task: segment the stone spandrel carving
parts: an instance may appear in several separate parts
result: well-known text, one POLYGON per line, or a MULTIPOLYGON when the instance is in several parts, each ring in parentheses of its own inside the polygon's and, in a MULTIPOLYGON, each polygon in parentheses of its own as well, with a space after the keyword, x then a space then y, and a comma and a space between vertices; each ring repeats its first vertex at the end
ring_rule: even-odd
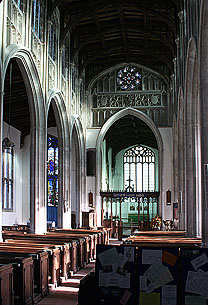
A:
POLYGON ((97 95, 97 107, 100 108, 113 108, 138 107, 162 106, 161 99, 162 92, 161 94, 161 92, 159 93, 147 93, 123 94, 103 94, 97 95))

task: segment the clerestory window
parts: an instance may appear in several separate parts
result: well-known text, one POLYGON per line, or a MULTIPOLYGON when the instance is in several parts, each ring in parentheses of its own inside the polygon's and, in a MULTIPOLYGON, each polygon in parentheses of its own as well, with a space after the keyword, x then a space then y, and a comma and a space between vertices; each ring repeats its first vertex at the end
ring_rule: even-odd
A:
POLYGON ((20 10, 23 11, 23 0, 14 0, 14 1, 20 10))
POLYGON ((40 40, 43 41, 44 39, 44 29, 45 11, 45 7, 43 1, 38 0, 34 0, 33 2, 32 11, 32 29, 33 31, 40 40))

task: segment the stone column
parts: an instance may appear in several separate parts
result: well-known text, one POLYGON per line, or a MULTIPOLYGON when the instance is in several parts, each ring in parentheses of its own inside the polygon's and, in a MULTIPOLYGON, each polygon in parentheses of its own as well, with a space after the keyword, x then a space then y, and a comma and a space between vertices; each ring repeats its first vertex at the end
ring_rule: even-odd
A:
POLYGON ((70 175, 69 177, 70 169, 70 163, 69 159, 70 151, 68 146, 63 148, 63 155, 62 160, 63 164, 62 169, 63 173, 62 186, 63 184, 62 193, 62 199, 61 206, 59 212, 61 214, 60 217, 60 226, 65 229, 67 229, 71 228, 71 215, 70 196, 70 175))
MULTIPOLYGON (((0 241, 2 241, 2 196, 0 196, 1 200, 0 198, 0 241)), ((4 92, 2 91, 0 91, 0 117, 3 118, 3 100, 4 92)), ((0 127, 0 135, 1 133, 0 142, 0 152, 2 152, 2 139, 3 125, 3 121, 1 118, 0 127)), ((0 153, 0 177, 2 177, 2 153, 0 153)), ((0 194, 2 194, 2 183, 0 183, 0 194)), ((0 81, 1 83, 1 78, 0 81)))
POLYGON ((30 163, 31 171, 30 169, 31 175, 31 181, 30 183, 31 187, 30 192, 31 196, 30 201, 30 213, 31 231, 34 233, 44 234, 47 230, 46 213, 46 146, 47 140, 46 133, 46 129, 37 127, 31 129, 31 150, 30 163))

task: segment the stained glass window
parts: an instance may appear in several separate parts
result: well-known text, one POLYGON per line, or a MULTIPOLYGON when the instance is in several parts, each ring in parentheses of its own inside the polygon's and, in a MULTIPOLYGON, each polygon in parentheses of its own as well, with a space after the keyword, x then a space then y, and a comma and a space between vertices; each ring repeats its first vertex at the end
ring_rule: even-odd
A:
POLYGON ((55 137, 49 135, 48 138, 48 206, 58 206, 58 139, 55 137))
POLYGON ((32 15, 32 29, 33 31, 41 41, 43 41, 44 31, 44 27, 45 11, 44 4, 42 1, 38 0, 34 0, 33 2, 32 15))
POLYGON ((140 90, 141 88, 141 80, 142 78, 141 73, 136 67, 128 66, 121 69, 117 72, 117 90, 140 90))
POLYGON ((13 147, 14 149, 14 143, 9 140, 8 138, 4 138, 2 145, 3 158, 2 169, 2 206, 3 210, 9 211, 13 211, 13 174, 14 156, 14 152, 13 147))
POLYGON ((155 153, 150 149, 141 145, 139 145, 127 150, 124 154, 124 185, 126 191, 134 192, 134 191, 138 192, 151 191, 155 191, 155 153))

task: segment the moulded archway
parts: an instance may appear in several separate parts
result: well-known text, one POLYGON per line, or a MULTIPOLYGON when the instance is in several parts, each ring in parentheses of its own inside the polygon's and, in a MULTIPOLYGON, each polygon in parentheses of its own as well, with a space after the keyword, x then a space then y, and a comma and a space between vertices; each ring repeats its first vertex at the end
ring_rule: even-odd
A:
POLYGON ((185 134, 184 109, 184 100, 182 88, 179 89, 178 104, 178 113, 177 120, 178 140, 178 183, 177 180, 178 186, 177 199, 178 203, 179 221, 179 229, 184 230, 185 230, 186 225, 185 208, 184 200, 185 192, 184 186, 185 182, 185 177, 184 179, 185 174, 184 157, 185 159, 184 153, 185 145, 184 140, 185 142, 185 134))
POLYGON ((200 151, 200 147, 197 146, 196 129, 196 125, 200 123, 196 121, 196 111, 199 108, 196 106, 199 102, 198 86, 199 82, 198 73, 198 63, 196 45, 195 38, 190 38, 188 46, 186 72, 185 102, 185 204, 186 224, 186 228, 188 236, 196 236, 200 233, 196 231, 200 226, 200 216, 197 212, 201 209, 197 207, 201 205, 200 197, 196 194, 200 192, 199 183, 198 185, 196 178, 196 168, 200 169, 199 168, 197 156, 200 151))
POLYGON ((59 159, 59 172, 58 176, 59 182, 58 181, 59 188, 58 186, 59 191, 58 210, 58 226, 64 228, 71 228, 70 217, 71 212, 70 203, 70 189, 69 184, 70 178, 69 174, 70 170, 69 149, 69 139, 70 135, 69 130, 69 124, 67 115, 66 108, 63 97, 61 92, 57 90, 51 90, 48 95, 47 110, 47 114, 48 116, 49 107, 52 106, 54 112, 57 129, 58 137, 59 159))
MULTIPOLYGON (((158 147, 158 169, 159 185, 159 189, 161 193, 162 187, 162 183, 163 161, 163 144, 161 136, 159 130, 149 117, 140 111, 136 110, 132 108, 127 108, 118 112, 110 118, 109 119, 103 126, 98 136, 96 146, 96 165, 97 163, 96 170, 96 206, 98 224, 101 223, 101 200, 100 196, 101 184, 101 158, 102 160, 101 151, 101 147, 105 136, 110 127, 117 121, 127 115, 131 115, 136 117, 140 119, 145 122, 147 126, 151 129, 156 139, 158 147)), ((162 196, 160 196, 159 209, 159 213, 162 214, 162 196)))
POLYGON ((208 60, 208 4, 207 0, 202 0, 201 3, 200 17, 201 15, 200 24, 200 28, 199 51, 199 64, 200 86, 200 99, 201 103, 200 107, 201 119, 201 163, 201 170, 203 177, 201 181, 202 185, 202 235, 203 245, 208 246, 208 225, 207 227, 208 219, 208 194, 206 191, 207 186, 205 182, 205 177, 207 180, 208 162, 208 128, 207 120, 208 114, 208 105, 207 101, 208 91, 208 73, 207 75, 208 60))
POLYGON ((86 211, 86 181, 85 150, 85 143, 83 129, 79 116, 72 116, 71 122, 70 135, 70 162, 71 184, 71 190, 70 194, 71 198, 70 198, 73 223, 73 227, 74 226, 78 227, 82 225, 82 211, 86 211), (74 219, 76 216, 76 220, 74 219))
POLYGON ((45 191, 45 150, 45 145, 46 123, 45 116, 44 99, 38 73, 30 50, 16 45, 10 45, 6 50, 6 55, 3 67, 3 78, 5 78, 6 71, 9 63, 12 58, 15 58, 22 74, 26 87, 30 112, 31 125, 30 134, 31 138, 30 143, 31 150, 30 159, 30 218, 31 230, 32 232, 41 233, 46 232, 46 228, 45 191))

